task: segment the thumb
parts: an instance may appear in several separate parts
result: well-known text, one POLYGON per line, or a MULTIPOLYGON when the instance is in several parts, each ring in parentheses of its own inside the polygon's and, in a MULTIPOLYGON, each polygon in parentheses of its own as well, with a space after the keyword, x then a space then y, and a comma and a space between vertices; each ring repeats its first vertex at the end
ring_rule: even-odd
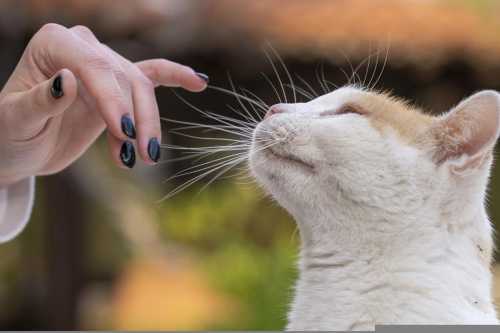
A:
POLYGON ((16 137, 21 140, 31 138, 40 132, 45 124, 49 119, 62 113, 73 103, 77 95, 77 82, 75 77, 71 71, 67 69, 63 69, 57 73, 50 79, 40 83, 29 90, 13 94, 9 98, 9 107, 6 114, 9 126, 13 130, 16 137))

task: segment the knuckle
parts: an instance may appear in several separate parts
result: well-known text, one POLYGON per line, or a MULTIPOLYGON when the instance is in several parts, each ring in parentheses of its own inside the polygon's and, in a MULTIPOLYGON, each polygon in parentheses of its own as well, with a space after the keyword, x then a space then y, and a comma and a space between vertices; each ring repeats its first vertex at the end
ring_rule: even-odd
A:
POLYGON ((142 74, 137 75, 134 81, 137 85, 139 85, 145 89, 149 90, 153 90, 155 88, 153 83, 151 80, 141 73, 142 74))
POLYGON ((168 66, 172 63, 169 60, 160 58, 161 59, 154 59, 153 62, 154 60, 154 65, 159 66, 168 66))
POLYGON ((47 23, 40 28, 37 33, 33 36, 32 41, 30 44, 33 43, 38 46, 46 45, 48 40, 63 36, 67 31, 65 27, 61 25, 53 23, 47 23))
POLYGON ((112 70, 114 75, 116 79, 120 84, 124 84, 128 83, 128 78, 126 74, 122 69, 117 66, 112 66, 112 70))
POLYGON ((42 26, 39 31, 40 34, 50 34, 64 32, 67 30, 64 26, 54 23, 47 23, 42 26))
POLYGON ((91 52, 86 58, 87 65, 94 69, 96 69, 106 71, 112 71, 113 69, 110 63, 106 57, 96 52, 91 52))
POLYGON ((77 33, 87 35, 93 36, 94 35, 92 31, 86 26, 82 25, 77 25, 73 27, 72 26, 71 30, 77 33))

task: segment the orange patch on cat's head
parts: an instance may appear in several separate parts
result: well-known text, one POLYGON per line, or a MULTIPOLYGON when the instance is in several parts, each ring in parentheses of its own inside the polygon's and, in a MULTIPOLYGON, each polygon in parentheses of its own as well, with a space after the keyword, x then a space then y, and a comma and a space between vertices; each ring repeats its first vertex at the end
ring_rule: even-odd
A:
POLYGON ((385 93, 380 93, 364 91, 352 102, 358 107, 362 109, 374 127, 382 132, 392 129, 396 131, 399 136, 406 142, 411 143, 416 142, 422 133, 426 132, 429 129, 435 118, 430 115, 426 114, 421 110, 408 104, 403 100, 395 98, 385 93))

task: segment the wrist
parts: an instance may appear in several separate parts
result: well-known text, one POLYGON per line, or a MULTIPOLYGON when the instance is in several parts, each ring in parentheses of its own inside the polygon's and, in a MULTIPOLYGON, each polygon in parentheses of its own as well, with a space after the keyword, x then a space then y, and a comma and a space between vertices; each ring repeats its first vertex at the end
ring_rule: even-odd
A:
POLYGON ((14 175, 4 175, 0 174, 0 189, 3 188, 5 188, 18 182, 26 178, 28 178, 28 176, 14 175))

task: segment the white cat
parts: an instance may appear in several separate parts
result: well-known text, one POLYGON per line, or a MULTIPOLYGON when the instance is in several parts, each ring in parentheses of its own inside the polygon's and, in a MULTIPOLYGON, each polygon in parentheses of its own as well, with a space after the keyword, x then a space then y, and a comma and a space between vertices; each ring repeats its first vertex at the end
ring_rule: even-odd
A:
POLYGON ((254 142, 249 156, 252 173, 263 187, 296 219, 301 235, 300 275, 297 282, 287 330, 370 330, 377 324, 498 324, 491 292, 492 276, 489 269, 493 251, 492 230, 485 209, 485 194, 492 161, 492 151, 500 131, 500 95, 493 91, 480 92, 465 100, 449 112, 439 117, 430 116, 404 102, 386 95, 353 87, 344 87, 306 103, 274 105, 254 132, 254 142), (270 148, 260 149, 265 143, 275 142, 270 148))

